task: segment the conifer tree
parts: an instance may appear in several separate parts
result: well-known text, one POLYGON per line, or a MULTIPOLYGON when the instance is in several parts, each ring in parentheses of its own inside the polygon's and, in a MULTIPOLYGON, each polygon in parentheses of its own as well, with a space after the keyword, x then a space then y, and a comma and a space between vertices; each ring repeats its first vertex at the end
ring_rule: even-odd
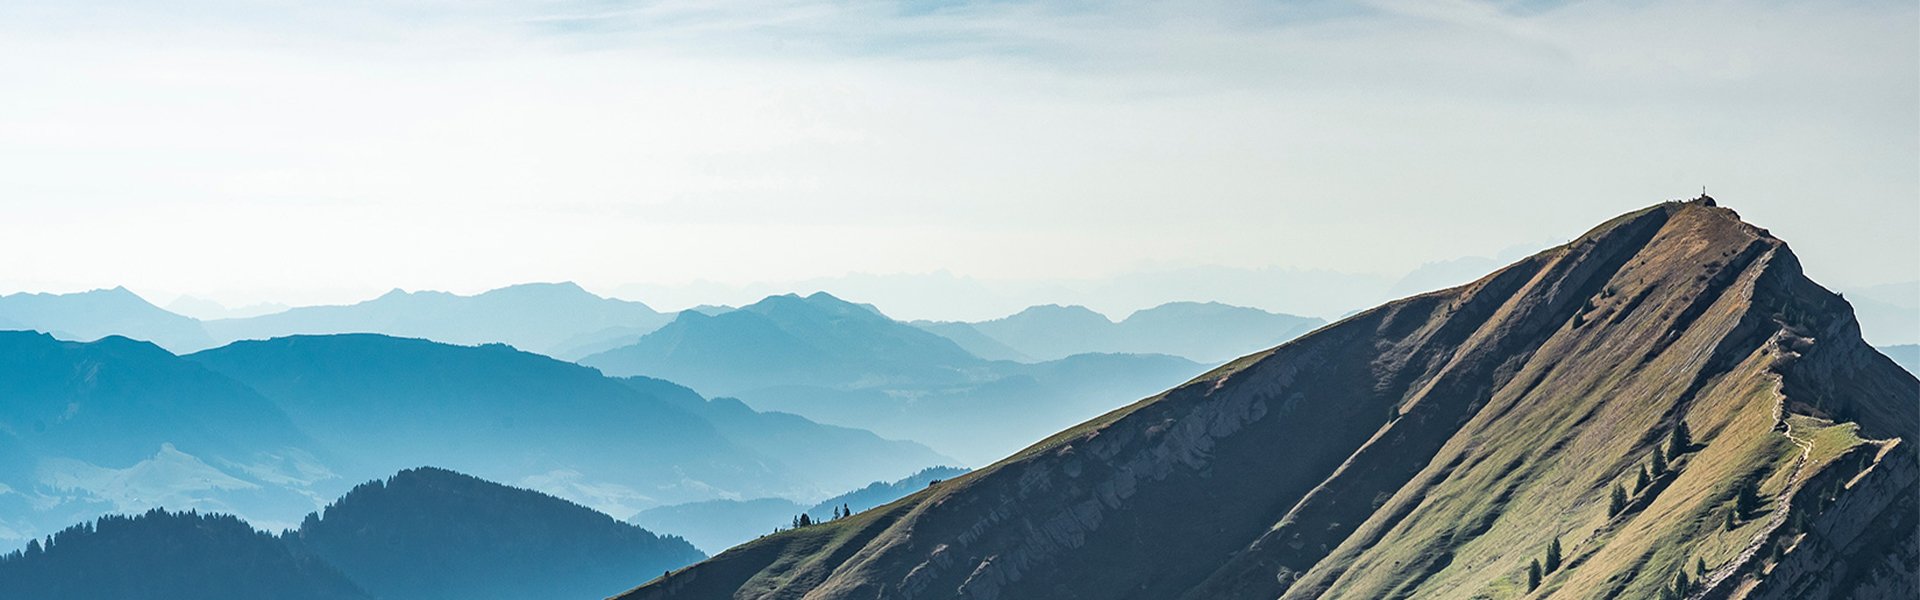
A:
POLYGON ((1684 420, 1681 420, 1670 433, 1668 444, 1668 451, 1670 456, 1677 456, 1691 447, 1692 442, 1690 436, 1690 430, 1684 420))
POLYGON ((1660 448, 1657 447, 1653 450, 1650 468, 1652 477, 1659 477, 1666 473, 1668 466, 1667 460, 1663 452, 1660 448))
POLYGON ((1706 569, 1703 558, 1696 558, 1695 573, 1696 578, 1704 578, 1706 573, 1706 569))
POLYGON ((1624 510, 1627 498, 1625 491, 1616 483, 1611 490, 1608 507, 1608 516, 1615 516, 1619 514, 1624 510))
POLYGON ((1542 575, 1540 562, 1536 559, 1530 562, 1527 573, 1527 588, 1529 592, 1539 587, 1542 575))
POLYGON ((1560 543, 1557 537, 1550 542, 1546 552, 1544 568, 1546 573, 1550 573, 1556 571, 1561 564, 1562 558, 1562 552, 1560 543))
POLYGON ((1760 500, 1756 482, 1750 481, 1741 484, 1737 492, 1735 502, 1735 511, 1739 519, 1743 520, 1751 517, 1760 506, 1760 500))
POLYGON ((1646 468, 1643 466, 1638 469, 1634 485, 1634 490, 1636 494, 1647 489, 1651 478, 1646 468))

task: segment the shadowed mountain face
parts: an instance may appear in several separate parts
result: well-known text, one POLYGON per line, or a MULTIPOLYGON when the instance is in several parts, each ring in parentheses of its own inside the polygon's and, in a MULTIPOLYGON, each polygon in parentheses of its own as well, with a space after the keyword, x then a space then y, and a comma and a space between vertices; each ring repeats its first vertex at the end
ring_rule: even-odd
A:
POLYGON ((271 535, 258 532, 245 522, 231 516, 173 513, 157 510, 137 516, 111 516, 60 531, 46 548, 34 541, 26 550, 0 558, 0 597, 43 600, 122 599, 273 600, 373 600, 336 570, 315 557, 292 550, 271 535))
POLYGON ((1083 353, 1166 353, 1205 363, 1216 363, 1277 345, 1326 324, 1321 320, 1217 303, 1176 302, 1138 311, 1118 323, 1082 306, 1036 306, 1004 318, 976 323, 918 322, 914 324, 947 337, 981 356, 1009 360, 1052 360, 1083 353))
POLYGON ((1913 597, 1920 589, 1919 466, 1909 444, 1920 427, 1920 382, 1864 343, 1846 302, 1806 279, 1788 246, 1729 211, 1700 202, 1664 204, 1610 221, 1567 245, 1524 259, 1469 285, 1391 302, 1055 435, 1005 460, 873 511, 756 540, 630 592, 625 598, 1101 598, 1652 598, 1668 594, 1684 571, 1683 595, 1746 598, 1913 597), (1539 583, 1529 591, 1529 563, 1545 563, 1539 583))
POLYGON ((288 522, 317 505, 316 494, 329 494, 329 456, 269 400, 241 384, 146 342, 111 336, 91 343, 57 341, 49 335, 29 332, 0 332, 0 538, 17 547, 20 539, 109 512, 137 512, 163 504, 177 508, 280 515, 288 522))
POLYGON ((425 468, 403 471, 389 479, 360 485, 317 515, 309 517, 287 541, 327 561, 375 597, 415 600, 516 600, 528 598, 601 598, 626 588, 635 577, 645 577, 700 560, 705 556, 683 539, 659 536, 576 504, 533 491, 508 487, 446 470, 425 468))
POLYGON ((89 341, 113 335, 148 341, 176 352, 194 351, 214 345, 213 340, 198 321, 158 308, 123 287, 70 294, 47 294, 25 293, 0 296, 0 329, 17 329, 47 332, 64 340, 89 341))
POLYGON ((207 321, 204 326, 219 341, 256 340, 302 334, 373 333, 430 339, 455 344, 507 343, 521 349, 552 355, 608 331, 651 331, 670 319, 641 303, 596 296, 571 283, 541 283, 510 286, 467 297, 444 292, 407 292, 396 290, 375 299, 351 305, 302 307, 256 317, 207 321))

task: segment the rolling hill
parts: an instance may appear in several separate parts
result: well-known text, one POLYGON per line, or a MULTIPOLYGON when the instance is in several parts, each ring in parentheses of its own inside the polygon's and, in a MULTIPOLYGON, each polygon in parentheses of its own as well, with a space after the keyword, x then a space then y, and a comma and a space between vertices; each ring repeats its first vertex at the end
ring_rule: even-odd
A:
POLYGON ((374 600, 371 596, 321 559, 288 548, 281 541, 232 516, 155 510, 134 516, 109 516, 61 530, 44 547, 37 539, 25 549, 0 558, 0 597, 46 600, 84 600, 106 598, 134 600, 374 600))
POLYGON ((416 468, 360 485, 277 538, 234 516, 155 509, 131 516, 111 515, 68 528, 0 558, 0 597, 45 600, 88 600, 104 598, 135 600, 350 600, 407 599, 519 600, 529 598, 594 599, 619 591, 633 580, 693 562, 705 557, 684 540, 652 533, 564 500, 435 468, 416 468))
POLYGON ((414 600, 515 600, 531 598, 603 598, 626 587, 635 576, 646 576, 689 564, 706 557, 683 539, 660 536, 579 505, 530 490, 509 487, 443 469, 418 468, 360 485, 285 536, 293 547, 323 559, 375 597, 414 600))
POLYGON ((1910 445, 1920 427, 1920 381, 1865 344, 1847 302, 1808 280, 1788 245, 1704 198, 1633 212, 1467 285, 1388 303, 1066 430, 994 464, 854 517, 767 536, 648 583, 622 598, 861 599, 909 598, 1202 599, 1273 598, 1899 598, 1920 594, 1920 466, 1910 445))

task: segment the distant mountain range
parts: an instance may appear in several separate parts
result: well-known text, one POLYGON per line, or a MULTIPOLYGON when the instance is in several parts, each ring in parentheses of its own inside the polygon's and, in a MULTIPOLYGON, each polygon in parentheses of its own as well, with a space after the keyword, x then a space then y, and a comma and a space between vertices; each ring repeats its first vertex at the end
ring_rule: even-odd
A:
POLYGON ((883 440, 869 433, 822 426, 798 417, 761 413, 724 401, 710 403, 685 388, 656 381, 623 381, 605 377, 592 369, 499 345, 461 346, 367 334, 292 337, 234 344, 187 357, 244 383, 275 401, 306 432, 368 469, 391 471, 400 461, 429 462, 553 493, 620 515, 651 505, 711 497, 719 491, 749 495, 807 495, 867 480, 880 473, 908 473, 949 459, 912 443, 883 440), (813 452, 861 456, 853 462, 814 465, 784 462, 797 445, 813 452))
POLYGON ((973 323, 916 321, 915 325, 946 337, 982 357, 1009 360, 1053 360, 1084 353, 1148 353, 1171 354, 1204 363, 1215 363, 1274 346, 1326 324, 1322 319, 1282 314, 1212 302, 1176 302, 1138 311, 1118 323, 1084 306, 1037 305, 1005 318, 973 323))
POLYGON ((685 311, 674 321, 631 345, 582 358, 581 363, 618 375, 643 375, 667 379, 715 394, 736 396, 757 408, 796 413, 819 421, 871 430, 882 435, 920 441, 961 460, 976 463, 998 457, 1051 430, 1117 407, 1117 398, 1139 397, 1199 374, 1205 366, 1177 357, 1153 354, 1084 354, 1042 363, 986 360, 969 352, 950 338, 889 318, 871 306, 850 303, 822 292, 807 296, 785 295, 714 315, 685 311))
POLYGON ((651 506, 731 495, 815 497, 884 479, 955 461, 916 443, 883 439, 867 431, 822 425, 794 415, 755 411, 734 400, 709 401, 688 389, 661 381, 610 379, 591 369, 498 345, 471 347, 367 334, 295 337, 241 343, 180 358, 148 343, 113 336, 89 343, 60 341, 41 333, 0 331, 0 538, 18 542, 105 512, 136 512, 161 505, 242 515, 264 526, 285 527, 356 480, 422 462, 437 462, 626 515, 651 506))
POLYGON ((772 296, 754 304, 713 315, 692 311, 683 312, 672 322, 630 345, 585 357, 579 362, 618 375, 646 375, 676 381, 710 393, 725 395, 779 384, 833 387, 889 382, 956 383, 970 380, 987 362, 943 337, 896 322, 871 307, 846 302, 823 292, 804 297, 793 295, 772 296))
POLYGON ((1901 282, 1847 289, 1843 294, 1853 307, 1861 326, 1864 338, 1875 345, 1909 345, 1920 344, 1920 281, 1901 282))
POLYGON ((671 320, 643 303, 599 297, 572 283, 539 283, 510 286, 470 296, 438 292, 408 292, 396 290, 371 300, 350 305, 302 307, 250 318, 205 321, 206 332, 218 342, 267 339, 299 334, 376 333, 459 344, 506 343, 523 350, 552 355, 609 332, 650 331, 671 320))
POLYGON ((198 321, 158 308, 122 286, 111 289, 68 294, 23 293, 0 296, 0 328, 42 331, 66 340, 90 341, 114 335, 152 342, 178 353, 212 347, 216 343, 198 321))
POLYGON ((789 525, 791 519, 804 512, 816 521, 830 520, 836 508, 859 512, 886 504, 923 489, 931 482, 967 474, 968 469, 949 467, 933 467, 896 481, 874 483, 808 506, 783 498, 763 498, 751 500, 719 499, 651 508, 635 514, 627 521, 653 531, 682 536, 705 552, 717 552, 789 525))
POLYGON ((528 598, 597 599, 631 586, 631 582, 705 557, 683 539, 658 535, 566 501, 440 469, 419 468, 358 486, 320 513, 307 516, 300 528, 275 537, 233 516, 156 509, 134 516, 108 516, 67 529, 0 558, 0 597, 49 600, 134 599, 256 600, 261 599, 318 600, 520 600, 528 598))
POLYGON ((1920 345, 1907 344, 1879 348, 1878 350, 1911 373, 1920 375, 1920 345))
POLYGON ((276 404, 249 387, 146 342, 114 336, 90 343, 64 342, 39 332, 0 331, 0 453, 0 536, 11 543, 107 512, 137 512, 158 506, 267 516, 276 515, 285 525, 332 494, 326 481, 337 478, 334 456, 299 428, 276 404))
POLYGON ((874 477, 907 472, 925 465, 956 462, 917 442, 885 439, 867 430, 821 424, 795 414, 773 411, 758 411, 735 398, 724 397, 708 400, 688 388, 667 381, 642 377, 619 378, 622 383, 643 393, 675 404, 712 424, 728 440, 789 469, 807 482, 813 489, 792 492, 798 497, 812 496, 811 491, 845 489, 869 481, 874 477))

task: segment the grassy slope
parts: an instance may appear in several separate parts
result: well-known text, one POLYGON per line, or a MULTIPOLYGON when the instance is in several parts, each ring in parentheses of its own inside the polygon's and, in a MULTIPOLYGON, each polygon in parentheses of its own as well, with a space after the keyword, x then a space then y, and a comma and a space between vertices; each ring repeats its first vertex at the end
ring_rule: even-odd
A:
POLYGON ((1828 417, 1864 413, 1878 434, 1912 432, 1912 418, 1881 404, 1916 387, 1875 370, 1858 385, 1828 367, 1793 366, 1804 350, 1781 332, 1822 339, 1804 362, 1833 362, 1862 345, 1842 304, 1804 279, 1784 245, 1722 210, 1669 204, 1621 217, 1581 239, 1461 288, 1410 298, 1348 319, 1280 348, 1236 361, 1183 386, 1064 431, 1000 463, 850 520, 762 538, 632 597, 840 598, 919 590, 957 590, 978 597, 1272 597, 1285 591, 1291 597, 1650 597, 1676 573, 1702 559, 1710 569, 1734 559, 1766 522, 1796 471, 1803 482, 1860 441, 1850 428, 1795 419, 1817 451, 1803 466, 1799 447, 1775 430, 1785 388, 1790 409, 1828 417), (1608 488, 1629 481, 1673 425, 1683 418, 1695 432, 1693 445, 1618 517, 1605 515, 1608 488), (1725 532, 1723 519, 1740 481, 1757 480, 1768 503, 1759 516, 1725 532), (1531 594, 1524 587, 1524 569, 1557 536, 1568 561, 1531 594), (1259 410, 1243 421, 1223 409, 1250 394, 1259 410), (1191 425, 1210 433, 1178 446, 1165 441, 1191 425), (1779 372, 1809 373, 1783 386, 1779 372), (1276 588, 1275 572, 1298 580, 1276 588), (1117 481, 1129 495, 1110 499, 1117 481))
MULTIPOLYGON (((1648 355, 1646 348, 1660 343, 1695 298, 1713 294, 1714 276, 1701 280, 1689 266, 1733 256, 1752 239, 1703 211, 1687 211, 1673 219, 1649 245, 1692 250, 1696 257, 1676 252, 1638 256, 1613 275, 1584 313, 1556 332, 1433 461, 1434 465, 1461 464, 1430 488, 1406 487, 1394 502, 1418 504, 1377 538, 1358 536, 1349 542, 1372 541, 1371 548, 1346 548, 1316 568, 1316 575, 1342 572, 1328 589, 1333 597, 1376 597, 1381 595, 1518 597, 1524 595, 1524 570, 1557 535, 1571 566, 1548 576, 1544 590, 1647 596, 1689 557, 1672 549, 1705 539, 1701 530, 1719 525, 1704 514, 1721 492, 1712 488, 1780 457, 1783 443, 1761 434, 1772 426, 1770 386, 1731 384, 1755 376, 1723 376, 1689 398, 1690 377, 1741 324, 1745 303, 1738 293, 1723 294, 1660 353, 1648 355), (1608 490, 1615 483, 1627 483, 1679 417, 1686 417, 1707 447, 1680 458, 1681 475, 1651 486, 1660 492, 1647 507, 1615 521, 1605 514, 1608 490), (1646 298, 1607 293, 1610 289, 1646 290, 1646 298)), ((1301 585, 1295 593, 1319 588, 1301 585)))

